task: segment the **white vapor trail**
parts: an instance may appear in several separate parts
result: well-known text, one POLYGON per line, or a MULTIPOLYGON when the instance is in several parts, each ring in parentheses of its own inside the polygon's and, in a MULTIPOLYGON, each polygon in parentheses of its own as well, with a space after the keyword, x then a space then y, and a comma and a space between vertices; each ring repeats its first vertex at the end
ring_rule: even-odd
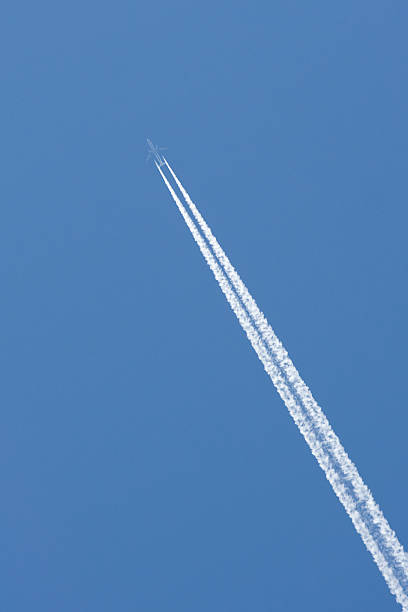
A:
POLYGON ((186 191, 167 162, 168 167, 204 235, 204 239, 175 192, 160 167, 156 165, 178 208, 219 285, 254 349, 327 478, 384 577, 391 591, 406 612, 408 612, 408 580, 407 559, 403 549, 358 473, 356 468, 347 455, 325 416, 301 378, 285 350, 253 299, 186 191), (209 246, 213 248, 214 256, 209 246))
POLYGON ((338 468, 343 474, 344 481, 349 487, 353 496, 356 500, 365 519, 377 533, 377 538, 389 561, 399 576, 408 596, 408 562, 407 557, 402 547, 360 476, 355 466, 348 456, 321 409, 313 397, 309 389, 300 376, 289 356, 237 273, 183 186, 166 160, 168 168, 204 235, 224 269, 227 276, 247 310, 249 314, 275 361, 287 380, 293 394, 297 398, 312 421, 324 446, 338 464, 338 468))

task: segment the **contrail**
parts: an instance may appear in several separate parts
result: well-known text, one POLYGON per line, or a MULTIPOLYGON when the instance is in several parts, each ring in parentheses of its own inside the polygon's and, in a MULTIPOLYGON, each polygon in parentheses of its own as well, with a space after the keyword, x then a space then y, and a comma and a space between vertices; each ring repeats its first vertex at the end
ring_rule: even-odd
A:
POLYGON ((325 416, 306 385, 300 376, 289 356, 232 265, 184 187, 166 160, 164 160, 203 233, 225 271, 226 275, 241 299, 261 336, 270 351, 271 355, 284 375, 294 396, 298 400, 313 422, 318 437, 326 450, 338 465, 338 469, 343 473, 344 482, 359 505, 365 521, 371 523, 371 528, 377 532, 377 538, 383 551, 399 576, 406 592, 408 592, 408 564, 407 557, 402 547, 360 476, 355 466, 348 456, 325 416))
MULTIPOLYGON (((226 298, 237 317, 248 338, 318 462, 350 517, 354 525, 374 559, 396 599, 403 606, 404 610, 408 610, 408 600, 405 580, 407 576, 403 571, 406 560, 404 551, 379 510, 353 464, 349 459, 326 419, 316 419, 316 414, 322 413, 319 407, 313 409, 302 401, 301 395, 293 382, 293 371, 290 379, 287 373, 289 367, 295 369, 286 352, 272 331, 273 337, 267 332, 271 329, 211 232, 174 173, 168 166, 181 191, 224 270, 220 266, 159 166, 156 165, 177 206, 226 298), (360 488, 371 497, 374 510, 370 509, 376 520, 368 521, 362 510, 366 497, 362 498, 360 488), (332 436, 338 441, 342 454, 328 449, 332 441, 332 436), (395 543, 399 548, 403 557, 388 559, 390 550, 394 552, 395 543), (323 438, 322 423, 328 426, 332 435, 328 439, 323 438), (350 465, 341 466, 337 456, 346 457, 350 465), (273 351, 282 347, 284 359, 273 351), (352 481, 353 488, 349 483, 356 473, 361 482, 352 481), (258 316, 263 317, 262 326, 258 316), (379 512, 381 521, 377 522, 379 512)), ((296 370, 296 375, 312 397, 296 370)))

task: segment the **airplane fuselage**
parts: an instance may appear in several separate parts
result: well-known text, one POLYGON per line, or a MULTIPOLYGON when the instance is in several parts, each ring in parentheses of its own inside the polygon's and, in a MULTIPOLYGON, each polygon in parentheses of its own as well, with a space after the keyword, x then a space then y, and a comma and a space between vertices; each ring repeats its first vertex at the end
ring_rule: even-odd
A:
POLYGON ((148 150, 149 157, 153 156, 156 161, 159 165, 159 166, 163 166, 165 163, 160 154, 157 146, 155 146, 149 138, 147 138, 148 150))

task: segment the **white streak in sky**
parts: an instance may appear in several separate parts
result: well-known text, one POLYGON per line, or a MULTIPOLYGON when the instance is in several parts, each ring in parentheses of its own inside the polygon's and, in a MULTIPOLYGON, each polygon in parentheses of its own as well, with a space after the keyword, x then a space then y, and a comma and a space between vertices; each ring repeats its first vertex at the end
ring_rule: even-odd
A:
POLYGON ((177 206, 226 298, 244 330, 254 349, 326 476, 384 577, 391 591, 404 610, 408 611, 408 582, 407 559, 402 547, 342 446, 323 413, 297 371, 285 350, 253 299, 186 191, 166 161, 167 166, 197 221, 204 235, 219 261, 219 264, 159 166, 157 167, 177 206))
POLYGON ((408 563, 406 554, 365 484, 361 478, 355 466, 348 456, 321 409, 313 397, 309 389, 302 379, 281 343, 234 268, 187 192, 166 160, 165 161, 176 183, 192 212, 207 240, 224 269, 227 276, 246 308, 261 336, 267 345, 278 366, 284 374, 294 394, 298 399, 309 416, 321 437, 322 443, 334 458, 343 474, 344 480, 351 488, 352 494, 357 500, 366 519, 372 523, 373 529, 378 530, 378 536, 381 540, 381 545, 390 561, 400 575, 405 588, 408 594, 408 563))

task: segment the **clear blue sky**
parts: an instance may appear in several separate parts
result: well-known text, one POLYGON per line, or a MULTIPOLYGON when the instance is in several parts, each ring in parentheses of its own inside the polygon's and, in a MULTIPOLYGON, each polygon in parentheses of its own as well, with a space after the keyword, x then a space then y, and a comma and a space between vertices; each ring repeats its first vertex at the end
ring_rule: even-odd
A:
POLYGON ((6 2, 1 17, 1 270, 2 370, 0 428, 1 494, 0 608, 6 612, 148 612, 393 611, 399 608, 285 409, 220 293, 153 166, 145 163, 145 137, 167 147, 169 158, 293 358, 404 545, 408 546, 407 431, 407 187, 408 93, 407 2, 351 1, 339 2, 133 2, 127 1, 6 2))

